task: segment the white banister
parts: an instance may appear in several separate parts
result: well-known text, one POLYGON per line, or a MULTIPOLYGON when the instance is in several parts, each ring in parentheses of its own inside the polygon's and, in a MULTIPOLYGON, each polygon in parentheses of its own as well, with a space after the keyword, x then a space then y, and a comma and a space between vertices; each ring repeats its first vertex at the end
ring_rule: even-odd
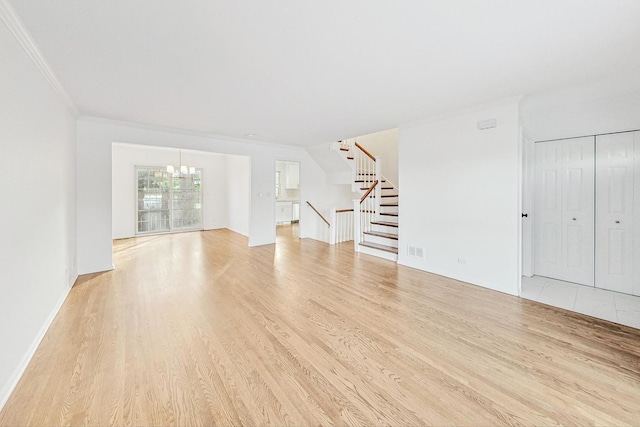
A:
POLYGON ((329 228, 329 244, 333 245, 336 244, 349 241, 354 239, 354 218, 353 209, 338 209, 334 207, 330 209, 329 220, 331 224, 329 228))
POLYGON ((381 172, 382 168, 382 159, 380 156, 376 156, 375 165, 375 180, 379 183, 375 189, 375 200, 374 204, 375 216, 376 221, 380 221, 380 211, 382 188, 384 184, 383 181, 383 177, 381 172))
POLYGON ((361 215, 360 208, 360 199, 353 199, 353 219, 354 219, 353 223, 354 231, 353 229, 354 243, 354 252, 360 252, 360 248, 359 245, 362 241, 361 236, 361 228, 360 219, 361 215))
POLYGON ((329 244, 332 245, 336 244, 337 236, 336 236, 338 228, 336 210, 338 210, 334 207, 333 206, 330 210, 329 219, 330 223, 334 225, 330 227, 329 233, 330 231, 329 238, 329 244))
POLYGON ((354 220, 353 209, 341 209, 336 211, 336 218, 335 237, 336 235, 335 243, 340 243, 348 241, 353 240, 353 228, 354 220))

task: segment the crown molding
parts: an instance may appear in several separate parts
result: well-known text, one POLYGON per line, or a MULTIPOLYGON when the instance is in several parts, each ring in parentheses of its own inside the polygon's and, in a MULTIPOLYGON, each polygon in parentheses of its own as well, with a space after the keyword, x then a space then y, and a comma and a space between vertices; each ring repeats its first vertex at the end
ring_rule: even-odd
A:
POLYGON ((302 146, 263 141, 254 139, 239 138, 218 134, 201 131, 145 123, 106 118, 102 117, 86 115, 80 115, 77 120, 84 122, 89 122, 113 126, 118 126, 143 130, 150 131, 168 133, 179 135, 189 136, 202 138, 213 139, 223 142, 230 142, 247 144, 269 148, 278 148, 292 150, 300 150, 304 151, 306 147, 302 146))
POLYGON ((417 121, 402 124, 397 128, 410 128, 458 116, 467 114, 471 114, 489 109, 511 104, 519 104, 524 96, 518 95, 516 96, 508 97, 484 103, 453 110, 433 115, 417 121))
POLYGON ((76 119, 80 114, 78 108, 57 78, 42 55, 35 42, 32 38, 14 10, 7 0, 0 0, 0 19, 22 47, 27 54, 58 97, 76 119))

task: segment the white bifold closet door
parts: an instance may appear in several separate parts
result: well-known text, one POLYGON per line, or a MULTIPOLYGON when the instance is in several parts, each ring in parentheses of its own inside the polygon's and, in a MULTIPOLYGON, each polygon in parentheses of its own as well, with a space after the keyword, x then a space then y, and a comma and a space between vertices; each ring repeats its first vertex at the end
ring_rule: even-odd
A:
POLYGON ((594 137, 585 137, 536 143, 535 148, 536 160, 535 177, 534 274, 576 283, 594 286, 594 170, 595 148, 594 137))
POLYGON ((640 132, 622 133, 598 136, 596 144, 596 263, 595 271, 597 287, 630 294, 640 295, 640 150, 640 132))

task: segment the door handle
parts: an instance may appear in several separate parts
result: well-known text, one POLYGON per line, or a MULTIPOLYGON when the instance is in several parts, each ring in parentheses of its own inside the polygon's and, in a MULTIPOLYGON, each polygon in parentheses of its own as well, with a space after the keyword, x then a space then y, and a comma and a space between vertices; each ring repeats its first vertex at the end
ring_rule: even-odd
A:
POLYGON ((576 218, 572 218, 573 221, 576 221, 576 218))
POLYGON ((528 214, 526 213, 522 213, 522 217, 528 217, 528 214))
POLYGON ((618 220, 616 220, 615 223, 618 224, 621 222, 618 220))

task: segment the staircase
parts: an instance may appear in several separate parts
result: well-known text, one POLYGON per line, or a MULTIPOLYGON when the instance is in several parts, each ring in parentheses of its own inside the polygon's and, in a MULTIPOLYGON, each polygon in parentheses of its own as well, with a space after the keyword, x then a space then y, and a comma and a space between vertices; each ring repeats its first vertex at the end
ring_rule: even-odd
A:
POLYGON ((353 140, 344 140, 339 142, 339 150, 344 153, 347 160, 353 164, 353 190, 361 194, 360 200, 354 200, 354 247, 357 252, 361 252, 391 260, 397 261, 398 247, 398 228, 399 196, 398 189, 381 174, 381 158, 376 158, 363 147, 353 140))

